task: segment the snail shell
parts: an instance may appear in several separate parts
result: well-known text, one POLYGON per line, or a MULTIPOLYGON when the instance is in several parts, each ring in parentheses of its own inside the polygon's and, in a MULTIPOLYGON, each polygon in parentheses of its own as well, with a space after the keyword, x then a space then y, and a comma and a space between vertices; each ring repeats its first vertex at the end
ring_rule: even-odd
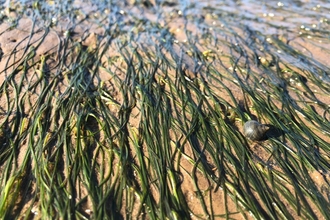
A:
POLYGON ((253 141, 257 141, 262 139, 269 128, 269 127, 254 120, 248 120, 244 125, 244 127, 243 132, 245 136, 249 139, 253 141))

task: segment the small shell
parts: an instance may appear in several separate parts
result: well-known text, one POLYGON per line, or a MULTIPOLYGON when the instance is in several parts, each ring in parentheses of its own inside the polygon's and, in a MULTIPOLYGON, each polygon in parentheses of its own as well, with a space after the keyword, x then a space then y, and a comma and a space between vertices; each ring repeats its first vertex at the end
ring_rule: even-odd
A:
POLYGON ((245 122, 243 132, 245 136, 249 139, 253 141, 257 141, 262 139, 269 128, 269 127, 258 122, 254 120, 250 120, 250 121, 245 122))

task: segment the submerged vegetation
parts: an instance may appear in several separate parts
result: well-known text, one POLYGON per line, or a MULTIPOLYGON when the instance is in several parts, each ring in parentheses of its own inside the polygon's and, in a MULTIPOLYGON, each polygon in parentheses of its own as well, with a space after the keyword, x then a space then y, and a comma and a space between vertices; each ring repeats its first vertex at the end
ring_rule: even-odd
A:
POLYGON ((268 10, 282 15, 279 19, 268 11, 260 14, 258 6, 254 6, 255 15, 249 11, 244 3, 231 2, 208 5, 202 2, 192 4, 161 1, 157 5, 151 1, 135 1, 119 3, 115 1, 97 1, 90 3, 63 1, 46 1, 42 3, 36 1, 32 3, 12 3, 11 10, 2 13, 1 38, 2 49, 0 99, 0 219, 13 219, 227 219, 327 219, 330 215, 330 137, 330 81, 327 63, 330 42, 326 14, 321 8, 330 6, 315 5, 315 9, 302 1, 295 1, 308 18, 303 25, 297 22, 298 6, 293 5, 283 8, 283 3, 262 5, 268 10), (251 142, 243 134, 243 124, 249 120, 257 120, 268 126, 264 141, 251 142))

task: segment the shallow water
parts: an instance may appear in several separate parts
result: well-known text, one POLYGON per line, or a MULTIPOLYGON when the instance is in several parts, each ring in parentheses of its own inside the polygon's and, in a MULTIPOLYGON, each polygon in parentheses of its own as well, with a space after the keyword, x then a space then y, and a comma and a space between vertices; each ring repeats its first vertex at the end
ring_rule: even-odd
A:
MULTIPOLYGON (((182 193, 179 204, 175 197, 168 197, 170 210, 190 206, 184 212, 188 218, 209 217, 212 212, 224 217, 246 216, 246 210, 237 210, 237 198, 245 194, 247 205, 256 217, 281 217, 282 211, 273 211, 277 204, 293 218, 298 217, 301 204, 293 202, 287 207, 287 196, 296 189, 309 192, 298 198, 292 195, 293 200, 300 198, 318 202, 312 205, 315 213, 306 210, 305 217, 321 216, 329 210, 311 193, 319 193, 329 203, 329 153, 328 149, 330 90, 329 66, 330 40, 329 35, 330 3, 326 1, 177 1, 108 1, 11 1, 10 11, 1 8, 0 41, 3 54, 0 67, 1 76, 0 121, 16 131, 23 121, 19 116, 11 125, 7 119, 21 108, 25 120, 29 119, 46 128, 23 128, 6 138, 21 145, 14 161, 24 170, 25 154, 30 148, 41 153, 35 163, 45 164, 46 180, 50 171, 59 180, 50 186, 72 199, 66 188, 82 194, 74 198, 81 206, 77 207, 73 200, 71 209, 80 211, 87 218, 96 206, 104 211, 104 216, 115 216, 115 212, 124 217, 128 209, 139 217, 151 207, 155 216, 168 217, 168 207, 155 206, 162 193, 173 194, 175 188, 182 193), (271 125, 275 132, 263 143, 248 143, 241 134, 242 123, 249 118, 254 118, 271 125), (261 187, 258 193, 267 195, 264 200, 251 196, 250 191, 244 191, 246 186, 257 186, 270 178, 276 189, 261 187), (78 140, 85 138, 77 135, 77 120, 93 134, 81 143, 83 155, 76 151, 78 140), (54 155, 65 146, 69 146, 58 156, 61 164, 56 171, 45 152, 44 143, 50 146, 48 150, 54 155), (120 210, 114 208, 109 211, 107 204, 102 207, 97 202, 104 201, 104 190, 116 199, 111 204, 118 205, 120 210), (97 138, 97 147, 113 154, 107 158, 88 144, 97 138), (41 96, 38 89, 47 88, 48 80, 59 83, 41 96), (68 175, 74 166, 86 185, 68 175), (91 176, 108 184, 104 189, 95 186, 91 176), (236 198, 231 201, 225 191, 213 190, 221 185, 236 198), (87 169, 78 167, 76 163, 82 156, 87 169), (149 203, 140 204, 142 196, 150 196, 149 203), (185 150, 184 156, 176 161, 176 153, 185 150), (300 163, 307 160, 306 170, 300 169, 300 163), (279 194, 278 199, 268 194, 273 190, 279 194), (266 205, 270 211, 265 213, 258 209, 266 205), (34 137, 42 137, 36 149, 34 137), (246 168, 254 178, 245 178, 246 168), (99 172, 110 172, 109 177, 104 178, 99 172), (114 187, 117 193, 108 192, 109 186, 114 187), (126 199, 121 197, 122 190, 129 195, 126 199), (53 120, 55 127, 51 126, 46 116, 53 120), (127 166, 134 171, 134 175, 126 171, 127 166), (210 203, 206 206, 202 201, 205 197, 210 203), (100 195, 96 200, 89 192, 100 195), (121 184, 113 185, 112 177, 121 184), (94 170, 90 169, 94 163, 99 163, 94 170), (160 155, 164 154, 170 159, 166 161, 160 155), (50 134, 55 142, 48 143, 50 134), (24 138, 30 138, 32 144, 27 143, 24 138), (173 178, 172 169, 179 174, 173 178), (224 196, 228 201, 228 208, 224 203, 224 196), (120 175, 113 173, 118 167, 120 175), (165 175, 169 179, 159 182, 165 175), (109 128, 102 120, 108 120, 109 128), (67 108, 68 102, 74 109, 67 108), (71 123, 62 123, 69 119, 71 123)), ((66 215, 66 198, 58 194, 50 196, 59 203, 48 204, 48 199, 39 199, 39 194, 31 189, 31 195, 26 197, 27 206, 48 210, 49 205, 54 212, 60 209, 66 215)), ((29 184, 42 192, 45 182, 36 183, 39 174, 34 165, 29 164, 38 175, 27 173, 29 184)), ((9 178, 0 176, 3 188, 9 178)), ((7 144, 3 156, 13 149, 7 144)), ((0 171, 7 168, 1 164, 0 171)))

